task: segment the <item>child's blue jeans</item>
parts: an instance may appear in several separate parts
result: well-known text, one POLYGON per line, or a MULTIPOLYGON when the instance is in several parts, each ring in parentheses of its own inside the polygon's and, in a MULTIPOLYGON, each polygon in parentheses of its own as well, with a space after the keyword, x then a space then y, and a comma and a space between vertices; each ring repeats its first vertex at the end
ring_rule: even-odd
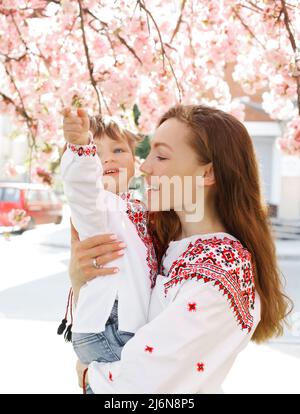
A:
MULTIPOLYGON (((118 330, 118 300, 115 300, 110 316, 105 326, 105 331, 98 333, 72 333, 72 343, 79 360, 84 364, 89 365, 92 361, 105 362, 112 362, 120 360, 122 349, 126 342, 134 336, 134 333, 118 330)), ((94 394, 88 385, 86 391, 89 394, 94 394)))

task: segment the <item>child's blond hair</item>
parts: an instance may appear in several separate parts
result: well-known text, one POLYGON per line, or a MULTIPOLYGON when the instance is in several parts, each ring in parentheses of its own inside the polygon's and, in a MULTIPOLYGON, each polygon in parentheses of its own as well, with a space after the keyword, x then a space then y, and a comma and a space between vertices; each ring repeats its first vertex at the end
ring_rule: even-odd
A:
POLYGON ((142 137, 131 132, 130 131, 119 126, 114 120, 110 119, 106 120, 101 115, 89 116, 90 122, 90 129, 95 139, 99 139, 105 134, 110 138, 117 141, 126 141, 130 147, 132 153, 135 157, 135 151, 138 143, 142 141, 142 137))

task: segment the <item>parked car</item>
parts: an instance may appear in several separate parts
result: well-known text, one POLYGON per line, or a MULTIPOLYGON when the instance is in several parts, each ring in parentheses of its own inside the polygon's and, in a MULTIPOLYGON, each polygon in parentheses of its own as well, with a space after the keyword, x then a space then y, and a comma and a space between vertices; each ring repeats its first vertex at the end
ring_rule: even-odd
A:
POLYGON ((5 231, 10 231, 21 230, 11 226, 8 217, 8 213, 13 209, 23 209, 31 219, 27 226, 24 230, 33 228, 36 225, 40 224, 53 223, 58 224, 61 222, 63 213, 63 205, 53 190, 50 188, 40 184, 24 183, 8 183, 0 182, 0 230, 5 231))

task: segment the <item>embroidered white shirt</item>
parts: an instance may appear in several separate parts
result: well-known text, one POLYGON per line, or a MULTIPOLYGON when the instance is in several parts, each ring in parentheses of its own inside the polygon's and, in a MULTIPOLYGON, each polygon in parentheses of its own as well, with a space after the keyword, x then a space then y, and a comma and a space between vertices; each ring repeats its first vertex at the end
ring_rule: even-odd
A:
POLYGON ((254 285, 250 253, 232 236, 225 233, 215 233, 206 235, 199 235, 170 243, 169 247, 163 260, 163 267, 167 276, 159 274, 152 293, 148 323, 139 329, 133 338, 128 341, 123 348, 120 361, 109 363, 91 362, 88 371, 89 384, 95 393, 141 394, 210 393, 218 393, 222 383, 238 354, 248 343, 260 320, 260 300, 254 285))
POLYGON ((125 255, 110 264, 120 269, 118 273, 114 275, 98 277, 88 282, 81 288, 73 319, 72 331, 82 333, 97 333, 105 330, 105 324, 109 317, 114 301, 118 296, 118 307, 119 329, 123 331, 134 332, 146 323, 148 314, 151 290, 151 274, 155 269, 155 259, 151 242, 147 236, 146 223, 147 216, 145 208, 140 204, 136 213, 128 210, 132 204, 111 192, 104 190, 101 176, 103 172, 101 161, 91 145, 84 146, 79 150, 77 146, 68 146, 61 159, 61 175, 64 186, 64 191, 70 205, 72 222, 79 234, 80 240, 104 233, 114 233, 126 244, 125 255), (133 214, 132 220, 128 217, 133 214))

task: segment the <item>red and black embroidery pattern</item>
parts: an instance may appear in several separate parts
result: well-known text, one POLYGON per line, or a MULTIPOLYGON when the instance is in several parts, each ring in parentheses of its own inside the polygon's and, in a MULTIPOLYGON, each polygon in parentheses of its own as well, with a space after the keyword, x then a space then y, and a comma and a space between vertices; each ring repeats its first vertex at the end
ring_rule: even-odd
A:
POLYGON ((138 235, 145 245, 147 249, 147 263, 149 268, 151 284, 152 289, 155 285, 158 269, 158 265, 155 251, 152 238, 148 230, 148 212, 143 204, 138 200, 130 200, 131 196, 130 193, 122 193, 120 195, 123 200, 127 202, 127 212, 128 216, 136 228, 138 235))
POLYGON ((188 310, 191 312, 196 312, 197 308, 197 307, 196 303, 188 303, 188 310))
POLYGON ((199 372, 203 372, 204 370, 204 366, 205 366, 203 362, 199 363, 197 363, 197 371, 199 372))
POLYGON ((97 151, 97 149, 96 145, 92 144, 90 145, 80 146, 72 144, 68 144, 68 148, 73 152, 78 154, 78 156, 95 156, 97 151))
POLYGON ((171 266, 168 277, 169 280, 164 284, 165 290, 165 296, 171 287, 189 279, 201 280, 205 283, 210 282, 226 295, 237 320, 242 329, 247 329, 249 333, 253 325, 253 317, 250 311, 254 309, 255 293, 254 276, 251 261, 251 255, 248 250, 244 248, 240 242, 229 238, 219 238, 215 236, 209 239, 203 239, 199 238, 196 242, 190 243, 186 250, 171 266))

